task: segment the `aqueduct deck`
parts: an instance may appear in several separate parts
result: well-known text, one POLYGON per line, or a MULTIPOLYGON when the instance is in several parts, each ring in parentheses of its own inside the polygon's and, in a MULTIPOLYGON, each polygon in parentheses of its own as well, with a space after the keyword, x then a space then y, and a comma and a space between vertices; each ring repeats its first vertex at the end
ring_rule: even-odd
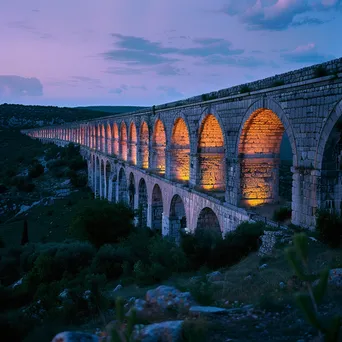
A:
POLYGON ((290 72, 247 84, 127 114, 110 116, 90 121, 34 129, 22 131, 32 137, 62 145, 71 142, 80 144, 82 153, 88 162, 89 184, 97 196, 114 201, 125 201, 135 208, 141 208, 142 222, 149 227, 162 230, 164 234, 177 234, 178 228, 186 226, 192 231, 200 226, 213 227, 225 232, 234 229, 237 224, 249 217, 245 207, 277 202, 279 198, 279 177, 280 147, 284 132, 288 138, 292 152, 292 223, 310 228, 315 224, 315 214, 318 207, 342 211, 342 58, 322 64, 290 72))

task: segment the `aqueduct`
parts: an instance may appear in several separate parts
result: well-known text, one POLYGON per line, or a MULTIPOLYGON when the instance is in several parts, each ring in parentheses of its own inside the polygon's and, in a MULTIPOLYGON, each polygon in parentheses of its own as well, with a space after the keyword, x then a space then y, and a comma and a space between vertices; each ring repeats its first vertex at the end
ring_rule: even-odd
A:
POLYGON ((292 223, 311 229, 315 223, 315 214, 318 208, 324 208, 342 211, 342 58, 319 65, 309 67, 250 83, 130 113, 56 126, 38 128, 22 131, 33 138, 62 145, 72 142, 80 145, 82 154, 88 162, 89 185, 97 196, 112 201, 123 201, 136 209, 140 209, 139 223, 152 229, 162 230, 163 235, 177 236, 179 229, 186 227, 191 230, 206 227, 225 232, 232 230, 242 221, 250 218, 250 207, 279 202, 279 179, 280 149, 284 133, 288 139, 292 155, 292 185, 287 190, 292 193, 292 223), (316 70, 324 71, 324 76, 316 70))

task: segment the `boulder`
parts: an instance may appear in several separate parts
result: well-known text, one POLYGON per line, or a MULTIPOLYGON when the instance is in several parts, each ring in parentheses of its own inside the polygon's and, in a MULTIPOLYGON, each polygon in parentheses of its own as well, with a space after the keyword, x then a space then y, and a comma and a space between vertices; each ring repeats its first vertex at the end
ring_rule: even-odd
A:
POLYGON ((181 340, 182 331, 182 327, 183 321, 181 320, 177 320, 175 321, 167 321, 159 323, 156 323, 145 326, 136 326, 133 333, 133 340, 143 342, 176 342, 181 340))
POLYGON ((83 333, 85 332, 79 332, 75 331, 75 332, 66 331, 64 332, 58 333, 52 340, 52 342, 97 342, 99 341, 99 337, 93 334, 83 333))
POLYGON ((207 274, 207 280, 211 282, 222 281, 224 280, 224 277, 222 273, 218 271, 214 271, 214 272, 207 274))

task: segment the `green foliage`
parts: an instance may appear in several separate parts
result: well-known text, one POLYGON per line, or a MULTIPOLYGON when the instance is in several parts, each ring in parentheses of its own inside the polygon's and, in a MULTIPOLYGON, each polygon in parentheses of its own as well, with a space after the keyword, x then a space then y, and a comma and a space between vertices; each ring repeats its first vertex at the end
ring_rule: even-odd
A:
POLYGON ((280 80, 277 80, 272 83, 272 87, 276 87, 281 86, 285 84, 284 81, 279 79, 280 80))
POLYGON ((73 220, 70 229, 72 235, 79 238, 88 240, 98 248, 105 244, 115 243, 119 242, 120 239, 128 236, 132 230, 134 214, 130 208, 124 204, 121 203, 117 204, 112 204, 106 201, 98 200, 94 200, 91 206, 82 208, 76 215, 73 220))
POLYGON ((240 94, 247 93, 248 93, 252 90, 248 87, 250 86, 244 85, 240 87, 240 94))
POLYGON ((87 176, 83 174, 80 175, 76 173, 70 176, 70 181, 73 187, 74 186, 76 188, 82 188, 86 186, 88 182, 88 180, 87 176))
POLYGON ((25 218, 23 226, 23 230, 21 240, 21 244, 22 246, 28 243, 29 242, 28 235, 28 224, 26 219, 25 218))
POLYGON ((77 171, 83 169, 85 169, 87 166, 87 162, 79 155, 78 155, 74 157, 74 158, 69 161, 69 168, 72 170, 77 171))
POLYGON ((35 186, 31 181, 32 180, 28 177, 22 176, 17 176, 12 178, 10 184, 14 186, 18 189, 18 191, 28 192, 32 192, 34 190, 35 186))
POLYGON ((37 178, 44 173, 44 167, 39 163, 35 163, 29 170, 29 177, 32 178, 37 178))
POLYGON ((308 240, 305 233, 298 233, 294 235, 293 242, 293 246, 286 249, 286 256, 291 266, 300 280, 306 283, 307 293, 297 293, 295 297, 298 305, 307 320, 318 332, 320 341, 324 341, 335 342, 339 341, 339 333, 342 326, 342 316, 337 316, 332 319, 330 326, 326 326, 319 315, 318 309, 323 300, 324 295, 326 291, 328 282, 329 271, 327 268, 321 272, 319 276, 316 274, 311 272, 308 265, 308 240), (318 284, 314 287, 313 282, 318 279, 318 284))
POLYGON ((292 212, 291 208, 287 207, 282 207, 278 209, 273 213, 273 220, 277 222, 283 222, 289 219, 291 219, 292 212))
POLYGON ((195 300, 195 301, 201 305, 208 306, 213 305, 214 301, 214 290, 212 285, 208 280, 206 276, 207 275, 202 275, 201 279, 197 282, 188 286, 187 290, 189 291, 195 300))
POLYGON ((318 232, 320 240, 328 245, 333 248, 337 248, 342 247, 342 216, 335 212, 330 212, 327 210, 318 210, 316 216, 316 231, 318 232))
POLYGON ((329 74, 329 73, 325 67, 321 65, 317 67, 316 67, 314 71, 314 77, 316 78, 325 77, 323 76, 328 76, 329 74))
POLYGON ((263 233, 265 226, 262 222, 254 223, 243 222, 233 231, 226 234, 224 238, 219 234, 208 229, 198 230, 193 234, 182 235, 181 245, 186 255, 189 259, 192 268, 197 269, 204 265, 214 269, 234 264, 253 251, 257 250, 259 246, 259 238, 263 233))
POLYGON ((5 247, 5 243, 2 236, 0 234, 0 248, 4 248, 5 247))
POLYGON ((125 324, 124 307, 124 300, 119 296, 116 300, 116 312, 115 310, 117 322, 112 329, 111 334, 111 342, 128 342, 132 340, 132 336, 135 324, 137 320, 136 317, 136 312, 134 308, 132 310, 127 320, 127 324, 125 324))
POLYGON ((195 320, 189 319, 185 320, 182 326, 182 340, 186 342, 202 342, 207 341, 209 336, 210 324, 206 319, 200 317, 195 320))

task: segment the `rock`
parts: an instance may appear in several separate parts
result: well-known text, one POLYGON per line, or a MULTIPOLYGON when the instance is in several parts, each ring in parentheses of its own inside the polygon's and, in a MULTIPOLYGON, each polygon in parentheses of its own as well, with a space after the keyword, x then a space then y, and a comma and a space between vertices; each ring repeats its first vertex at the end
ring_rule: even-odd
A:
POLYGON ((23 278, 20 279, 13 284, 12 283, 11 288, 14 288, 22 284, 23 278))
POLYGON ((281 289, 285 288, 285 283, 284 282, 280 282, 279 285, 279 286, 281 289))
POLYGON ((58 297, 63 300, 68 298, 69 296, 69 291, 68 289, 64 289, 59 295, 58 297))
POLYGON ((193 315, 206 315, 219 314, 223 314, 227 313, 227 309, 223 308, 208 306, 193 306, 189 308, 189 313, 193 315))
POLYGON ((250 280, 253 278, 251 277, 253 276, 249 275, 245 277, 244 280, 250 280))
POLYGON ((136 326, 133 333, 133 340, 143 342, 168 342, 172 341, 175 342, 180 341, 182 332, 182 327, 183 321, 179 320, 177 321, 169 321, 158 323, 156 323, 141 327, 142 326, 136 326))
POLYGON ((258 268, 260 269, 264 269, 268 267, 268 263, 267 265, 266 263, 262 265, 258 268))
POLYGON ((63 186, 71 185, 69 184, 71 183, 70 179, 68 179, 60 184, 63 186))
POLYGON ((342 268, 338 268, 334 269, 331 269, 329 273, 329 276, 328 281, 329 285, 332 285, 338 287, 342 287, 342 268))
POLYGON ((52 339, 52 342, 97 342, 99 341, 99 337, 93 334, 83 333, 85 332, 79 332, 75 331, 75 332, 66 331, 58 334, 52 339))
POLYGON ((224 279, 224 277, 222 273, 218 271, 214 271, 214 272, 207 274, 206 276, 208 280, 209 281, 213 282, 214 281, 223 281, 224 279))
POLYGON ((90 299, 91 295, 91 290, 86 290, 83 294, 83 299, 88 300, 90 299))
POLYGON ((114 292, 118 291, 122 289, 122 285, 120 284, 118 284, 113 291, 114 292))

